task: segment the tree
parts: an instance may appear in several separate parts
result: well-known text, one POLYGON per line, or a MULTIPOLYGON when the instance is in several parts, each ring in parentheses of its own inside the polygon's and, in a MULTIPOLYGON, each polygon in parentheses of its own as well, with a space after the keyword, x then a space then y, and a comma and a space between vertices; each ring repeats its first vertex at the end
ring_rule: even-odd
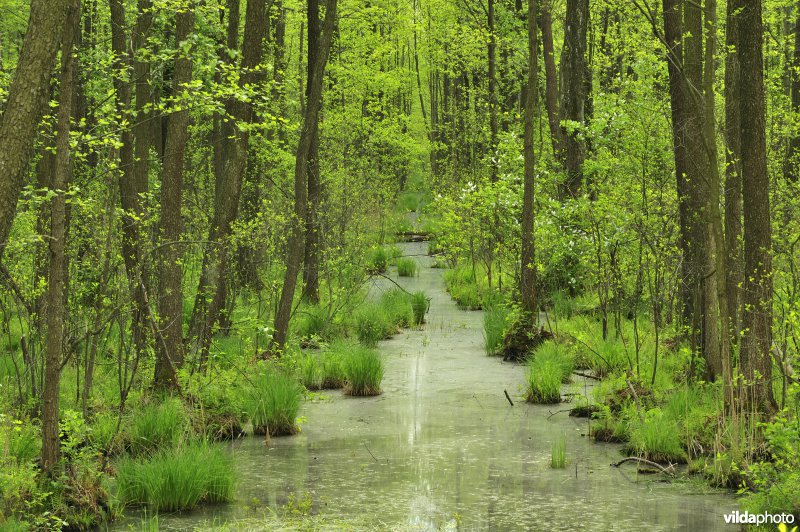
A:
POLYGON ((0 259, 6 246, 16 211, 16 205, 25 180, 29 158, 39 120, 44 111, 49 93, 49 83, 66 19, 68 0, 32 0, 28 24, 13 81, 9 89, 7 101, 0 122, 0 173, 0 259))
POLYGON ((294 215, 293 226, 289 241, 283 285, 274 324, 274 330, 269 352, 278 353, 283 349, 286 340, 297 280, 303 256, 307 202, 308 195, 307 186, 308 158, 318 126, 324 72, 332 42, 335 25, 337 0, 326 0, 325 16, 319 48, 319 52, 313 65, 313 74, 309 80, 309 88, 303 123, 295 159, 294 198, 294 215))
MULTIPOLYGON (((319 133, 318 128, 314 128, 310 143, 307 165, 307 177, 308 205, 306 215, 306 225, 303 282, 304 286, 303 294, 308 301, 315 304, 319 302, 319 260, 321 239, 320 230, 320 213, 322 193, 319 160, 319 133)), ((319 0, 308 0, 307 9, 307 73, 306 98, 310 98, 310 91, 313 83, 314 69, 320 50, 319 38, 320 34, 319 0)), ((322 103, 320 99, 318 112, 322 109, 322 103)))
POLYGON ((534 200, 536 163, 534 149, 535 118, 538 96, 538 49, 536 15, 536 0, 529 0, 527 21, 528 35, 528 75, 524 113, 524 174, 522 220, 522 230, 520 289, 523 310, 535 320, 537 315, 536 289, 535 237, 534 200))
POLYGON ((748 118, 741 121, 741 162, 744 221, 743 227, 745 268, 743 298, 744 308, 742 322, 744 332, 740 352, 742 373, 747 384, 745 402, 760 412, 770 414, 776 407, 772 391, 772 269, 770 200, 769 196, 770 186, 766 156, 765 103, 763 63, 763 28, 761 0, 736 0, 733 8, 739 12, 736 48, 739 65, 739 115, 748 118))

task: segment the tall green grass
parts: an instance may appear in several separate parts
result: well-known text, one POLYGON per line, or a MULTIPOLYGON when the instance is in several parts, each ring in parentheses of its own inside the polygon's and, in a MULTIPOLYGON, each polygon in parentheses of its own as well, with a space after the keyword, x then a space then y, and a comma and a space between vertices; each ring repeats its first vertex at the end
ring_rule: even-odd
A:
POLYGON ((409 327, 413 322, 413 310, 411 302, 412 295, 398 288, 394 288, 384 292, 381 296, 379 304, 387 315, 394 326, 398 328, 402 328, 409 327))
POLYGON ((397 260, 398 275, 401 277, 414 277, 417 273, 418 266, 416 260, 409 258, 401 258, 397 260))
POLYGON ((297 433, 296 420, 302 394, 302 389, 299 383, 288 375, 275 369, 267 368, 257 375, 251 385, 245 387, 243 394, 243 410, 253 426, 253 431, 257 434, 263 434, 267 433, 272 436, 288 435, 297 433))
POLYGON ((546 404, 557 403, 561 400, 560 394, 562 382, 567 382, 572 371, 572 358, 563 346, 550 342, 546 342, 537 349, 529 363, 528 370, 528 388, 526 397, 529 402, 546 404))
POLYGON ((136 454, 150 453, 159 449, 175 447, 181 440, 189 429, 189 417, 182 403, 178 398, 170 397, 157 404, 146 406, 142 410, 133 412, 129 429, 129 449, 131 453, 136 454))
POLYGON ((425 292, 418 291, 411 295, 411 304, 413 315, 413 324, 418 326, 423 324, 425 320, 425 316, 429 309, 430 302, 425 292))
POLYGON ((386 272, 389 260, 389 256, 386 249, 382 246, 377 246, 370 249, 367 258, 367 271, 370 273, 382 273, 386 272))
POLYGON ((118 495, 121 501, 126 504, 146 506, 157 512, 171 512, 191 509, 204 502, 226 502, 233 499, 235 484, 235 472, 231 458, 221 446, 202 443, 191 443, 182 447, 171 449, 163 449, 150 456, 131 458, 124 458, 117 463, 117 477, 118 495))
POLYGON ((385 339, 389 336, 396 330, 388 314, 383 307, 377 304, 366 304, 359 308, 354 315, 354 322, 357 337, 362 344, 369 347, 374 347, 378 341, 385 339))
POLYGON ((304 387, 309 390, 319 390, 323 388, 324 376, 320 362, 316 356, 306 352, 301 358, 298 365, 300 380, 304 387))
POLYGON ((380 386, 384 373, 383 362, 380 355, 376 350, 357 345, 351 344, 343 359, 343 371, 346 378, 345 393, 356 396, 372 396, 381 394, 380 386))
POLYGON ((566 436, 562 435, 553 442, 551 449, 551 468, 558 469, 562 469, 566 467, 566 436))
POLYGON ((493 305, 485 310, 483 317, 483 330, 484 342, 486 354, 490 356, 498 354, 501 350, 506 326, 506 319, 509 313, 507 308, 501 305, 493 305))
POLYGON ((644 458, 657 462, 665 462, 680 463, 686 461, 686 454, 682 446, 680 434, 676 422, 657 407, 646 412, 643 420, 635 419, 631 421, 630 437, 627 450, 632 453, 644 458))
POLYGON ((296 327, 298 335, 302 338, 311 338, 315 336, 323 338, 327 336, 329 319, 327 308, 317 305, 300 306, 298 319, 296 321, 296 327))
POLYGON ((343 387, 345 383, 346 379, 343 360, 346 352, 345 343, 341 340, 334 343, 320 355, 319 362, 323 376, 322 389, 334 389, 343 387))

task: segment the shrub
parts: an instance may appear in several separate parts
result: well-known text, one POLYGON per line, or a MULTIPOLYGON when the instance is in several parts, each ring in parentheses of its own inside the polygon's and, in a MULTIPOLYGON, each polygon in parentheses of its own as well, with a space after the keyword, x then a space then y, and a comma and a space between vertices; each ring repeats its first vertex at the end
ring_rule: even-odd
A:
POLYGON ((566 467, 566 437, 563 435, 553 442, 551 449, 551 468, 558 469, 562 469, 566 467))
POLYGON ((382 273, 386 272, 389 258, 386 249, 382 246, 377 246, 370 249, 367 261, 367 271, 370 273, 382 273))
POLYGON ((183 447, 172 449, 162 449, 151 457, 127 458, 120 460, 117 466, 117 484, 121 501, 128 504, 143 505, 157 512, 162 511, 169 512, 192 509, 202 502, 226 502, 233 499, 235 474, 231 458, 221 446, 201 443, 190 443, 183 447))
POLYGON ((140 454, 154 451, 163 448, 175 447, 187 431, 189 419, 183 405, 179 399, 171 397, 158 404, 151 405, 133 414, 130 427, 129 447, 132 454, 140 454))
POLYGON ((418 326, 423 324, 425 320, 425 316, 428 310, 429 310, 430 302, 425 293, 426 292, 418 291, 411 295, 411 304, 414 320, 414 325, 418 326))
POLYGON ((382 359, 377 351, 357 345, 350 345, 348 354, 343 358, 344 373, 346 377, 345 393, 356 396, 372 396, 381 394, 380 386, 384 371, 382 359))
POLYGON ((636 419, 632 422, 629 443, 627 450, 632 453, 655 462, 686 462, 686 455, 681 445, 680 435, 675 421, 666 416, 662 410, 657 407, 646 412, 643 420, 636 419))
POLYGON ((414 259, 408 258, 402 258, 397 261, 398 275, 401 277, 414 277, 417 273, 417 263, 414 259))
POLYGON ((544 404, 558 403, 561 399, 560 394, 563 377, 563 368, 558 362, 551 358, 541 358, 534 356, 529 363, 528 370, 528 388, 526 398, 529 402, 544 404))
POLYGON ((508 313, 508 309, 500 305, 496 305, 486 309, 483 318, 483 325, 484 341, 486 354, 490 356, 498 354, 502 347, 508 313))
POLYGON ((250 385, 245 388, 243 395, 243 410, 252 424, 254 433, 275 436, 295 434, 297 431, 296 420, 302 394, 302 389, 299 383, 284 373, 270 368, 261 371, 250 385))

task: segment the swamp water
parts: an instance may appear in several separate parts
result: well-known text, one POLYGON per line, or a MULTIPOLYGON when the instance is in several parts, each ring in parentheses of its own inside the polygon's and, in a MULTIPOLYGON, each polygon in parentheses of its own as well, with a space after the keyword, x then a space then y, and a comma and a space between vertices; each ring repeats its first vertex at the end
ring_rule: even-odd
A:
MULTIPOLYGON (((408 330, 378 345, 386 361, 382 395, 374 398, 352 398, 332 390, 302 405, 303 431, 294 437, 273 438, 268 446, 262 437, 250 437, 231 444, 239 479, 236 502, 158 518, 160 529, 224 528, 238 530, 292 529, 305 524, 313 529, 388 530, 681 530, 700 531, 725 529, 723 515, 738 507, 731 496, 706 492, 701 483, 665 483, 659 475, 637 475, 634 464, 613 469, 609 464, 620 459, 619 445, 594 443, 588 436, 588 420, 567 417, 566 405, 535 406, 523 402, 525 368, 484 355, 481 312, 460 311, 445 291, 441 270, 431 269, 425 243, 401 244, 405 255, 412 256, 421 264, 418 278, 393 278, 408 291, 425 290, 432 303, 423 330, 408 330), (566 469, 550 469, 551 443, 566 436, 566 469), (508 403, 503 391, 507 390, 516 405, 508 403)), ((119 526, 137 528, 142 516, 138 513, 119 526)), ((393 285, 381 278, 370 289, 377 292, 393 285)), ((588 383, 564 387, 573 392, 588 390, 588 383)))

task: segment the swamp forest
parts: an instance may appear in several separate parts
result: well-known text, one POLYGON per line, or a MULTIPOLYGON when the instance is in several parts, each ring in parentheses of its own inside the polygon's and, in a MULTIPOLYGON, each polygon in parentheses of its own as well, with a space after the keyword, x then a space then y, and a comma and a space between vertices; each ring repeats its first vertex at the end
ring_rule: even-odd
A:
POLYGON ((800 296, 800 2, 793 0, 0 0, 0 530, 784 530, 800 525, 800 296))

